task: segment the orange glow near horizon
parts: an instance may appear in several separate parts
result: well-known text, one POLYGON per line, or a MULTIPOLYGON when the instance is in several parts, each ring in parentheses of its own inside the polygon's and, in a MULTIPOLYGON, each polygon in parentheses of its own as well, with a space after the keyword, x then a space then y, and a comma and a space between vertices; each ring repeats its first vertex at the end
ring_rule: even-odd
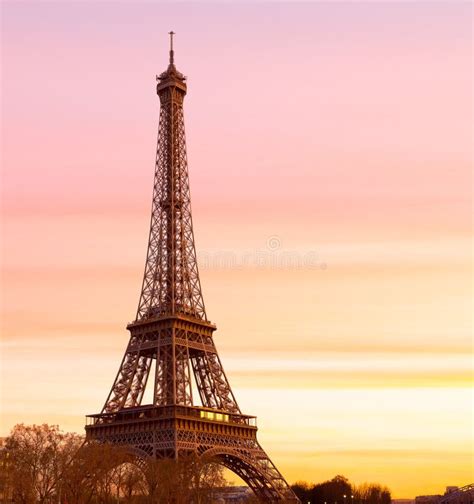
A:
POLYGON ((319 482, 342 473, 354 482, 376 481, 388 486, 396 498, 443 492, 447 485, 463 485, 473 481, 471 135, 472 79, 470 5, 463 3, 301 3, 249 4, 57 3, 10 2, 2 5, 2 318, 0 389, 0 436, 7 435, 14 423, 58 423, 63 429, 82 432, 85 414, 98 412, 105 400, 129 337, 123 326, 134 318, 146 251, 158 110, 153 77, 166 67, 169 27, 175 29, 175 56, 178 69, 189 76, 185 110, 194 225, 203 291, 208 317, 217 324, 216 344, 241 410, 258 417, 260 441, 289 482, 304 480, 319 482))

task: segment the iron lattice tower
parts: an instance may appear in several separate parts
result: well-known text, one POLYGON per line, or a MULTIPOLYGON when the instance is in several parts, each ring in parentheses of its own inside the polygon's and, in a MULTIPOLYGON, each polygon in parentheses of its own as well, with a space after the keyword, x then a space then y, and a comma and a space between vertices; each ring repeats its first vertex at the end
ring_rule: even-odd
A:
POLYGON ((289 486, 257 441, 256 418, 241 413, 221 364, 213 339, 214 326, 207 319, 200 283, 194 242, 184 126, 183 103, 187 88, 185 78, 174 65, 173 36, 171 31, 170 61, 167 70, 157 77, 157 93, 161 103, 149 241, 143 283, 135 322, 128 324, 130 339, 117 375, 101 413, 87 416, 86 435, 88 440, 106 441, 129 447, 131 452, 143 461, 150 457, 176 459, 192 452, 215 459, 241 477, 263 502, 299 502, 289 486), (142 404, 146 386, 150 381, 153 387, 153 404, 142 404))

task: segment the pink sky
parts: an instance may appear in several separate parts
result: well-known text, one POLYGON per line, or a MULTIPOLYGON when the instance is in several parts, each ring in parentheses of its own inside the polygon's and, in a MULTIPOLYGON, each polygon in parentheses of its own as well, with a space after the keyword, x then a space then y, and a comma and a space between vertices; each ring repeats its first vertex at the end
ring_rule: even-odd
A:
POLYGON ((151 195, 158 112, 154 77, 167 66, 167 31, 174 29, 177 67, 189 77, 185 111, 196 240, 207 312, 218 327, 216 341, 237 398, 248 413, 259 415, 262 441, 288 480, 323 480, 341 472, 357 482, 379 480, 391 487, 396 498, 444 490, 444 486, 468 484, 472 479, 471 310, 471 213, 472 121, 471 5, 457 2, 190 4, 106 2, 86 3, 7 2, 2 4, 2 309, 0 435, 5 435, 16 422, 58 422, 66 429, 82 431, 83 415, 101 409, 128 338, 124 325, 134 317, 144 261, 151 195))

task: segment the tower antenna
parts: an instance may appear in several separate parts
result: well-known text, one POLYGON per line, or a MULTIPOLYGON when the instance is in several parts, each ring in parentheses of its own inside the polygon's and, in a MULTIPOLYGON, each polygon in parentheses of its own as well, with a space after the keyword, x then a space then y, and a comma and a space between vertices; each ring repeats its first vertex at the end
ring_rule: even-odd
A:
POLYGON ((170 53, 169 51, 170 57, 170 64, 174 64, 174 58, 173 41, 173 37, 175 34, 174 30, 169 32, 170 38, 170 53))

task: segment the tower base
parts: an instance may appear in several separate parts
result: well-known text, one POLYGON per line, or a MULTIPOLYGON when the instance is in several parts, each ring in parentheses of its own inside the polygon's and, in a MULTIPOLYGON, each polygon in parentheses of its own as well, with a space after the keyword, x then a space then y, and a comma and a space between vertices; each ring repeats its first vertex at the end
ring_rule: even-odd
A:
POLYGON ((125 408, 115 413, 104 413, 87 416, 86 439, 92 441, 107 442, 127 447, 132 455, 145 462, 149 458, 166 458, 177 459, 191 453, 216 461, 229 469, 240 477, 253 491, 262 502, 299 502, 286 482, 257 441, 257 429, 255 417, 207 408, 180 406, 160 406, 147 405, 133 408, 125 408))

